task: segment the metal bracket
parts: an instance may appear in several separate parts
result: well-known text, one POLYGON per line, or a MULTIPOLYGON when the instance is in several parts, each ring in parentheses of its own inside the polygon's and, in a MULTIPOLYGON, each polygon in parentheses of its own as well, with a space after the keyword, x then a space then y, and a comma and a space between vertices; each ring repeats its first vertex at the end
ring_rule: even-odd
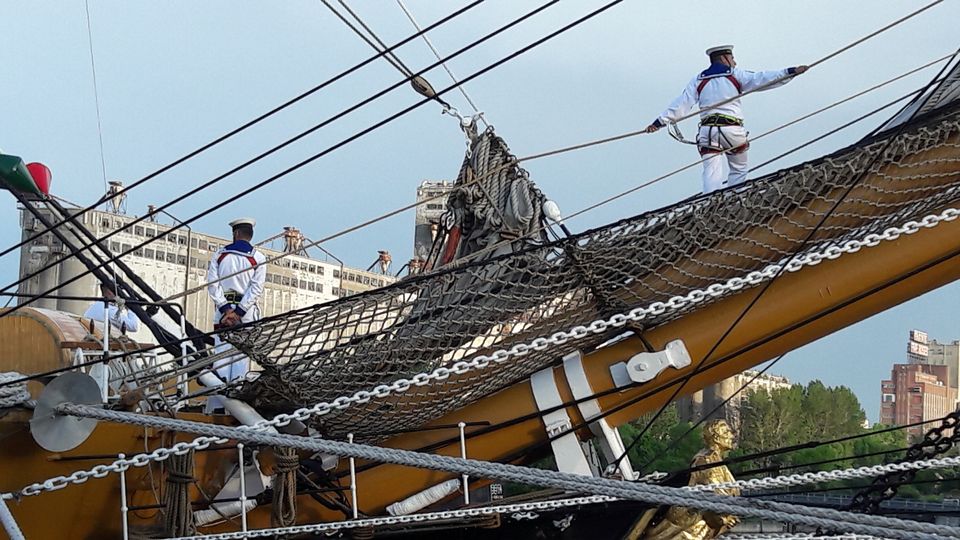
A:
MULTIPOLYGON (((572 424, 563 404, 554 375, 553 368, 547 368, 532 375, 530 379, 531 388, 539 411, 557 409, 543 415, 542 419, 548 436, 552 438, 570 429, 572 424)), ((592 476, 590 467, 576 434, 571 431, 566 435, 552 440, 551 445, 556 459, 558 471, 588 476, 592 476)))
POLYGON ((651 353, 640 353, 633 356, 628 361, 612 365, 610 371, 615 384, 619 388, 633 384, 647 382, 655 378, 669 366, 678 369, 689 366, 691 362, 691 358, 682 340, 675 340, 668 343, 663 351, 651 353))
MULTIPOLYGON (((600 448, 607 462, 612 463, 625 453, 625 446, 618 430, 610 425, 602 416, 602 410, 597 399, 585 399, 595 394, 585 372, 582 362, 582 355, 578 350, 567 355, 563 359, 564 372, 574 397, 579 401, 578 407, 585 421, 590 422, 590 429, 598 439, 600 448), (595 421, 591 420, 600 417, 595 421)), ((628 459, 621 459, 618 466, 621 476, 626 480, 634 480, 640 476, 634 471, 628 459)))

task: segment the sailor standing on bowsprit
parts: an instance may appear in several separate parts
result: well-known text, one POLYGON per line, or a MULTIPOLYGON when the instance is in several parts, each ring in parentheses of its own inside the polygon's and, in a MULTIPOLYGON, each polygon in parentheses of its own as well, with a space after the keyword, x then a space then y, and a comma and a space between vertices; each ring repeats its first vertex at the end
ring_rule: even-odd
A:
POLYGON ((703 192, 707 193, 744 182, 748 173, 747 150, 749 146, 739 96, 746 92, 771 89, 787 83, 796 75, 806 72, 808 67, 804 65, 778 70, 754 72, 737 68, 730 44, 706 49, 712 65, 691 80, 683 91, 645 131, 651 133, 687 115, 696 107, 700 109, 701 122, 696 142, 703 162, 703 192))
MULTIPOLYGON (((241 218, 231 222, 233 242, 219 250, 211 260, 207 273, 208 293, 215 306, 214 321, 214 330, 224 329, 260 319, 260 311, 257 303, 264 290, 266 278, 266 257, 251 245, 255 221, 251 218, 241 218)), ((216 361, 214 367, 219 377, 227 383, 242 377, 249 371, 249 358, 237 355, 216 361)), ((215 335, 215 352, 219 353, 229 349, 229 345, 221 342, 219 335, 215 335)), ((211 411, 221 406, 215 395, 208 399, 207 410, 211 411)))

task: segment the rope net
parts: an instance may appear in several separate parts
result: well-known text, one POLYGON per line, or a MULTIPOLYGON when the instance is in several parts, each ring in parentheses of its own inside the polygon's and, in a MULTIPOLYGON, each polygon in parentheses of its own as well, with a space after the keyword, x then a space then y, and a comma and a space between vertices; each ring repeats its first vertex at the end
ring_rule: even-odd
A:
MULTIPOLYGON (((812 237, 800 255, 904 223, 960 202, 960 103, 928 113, 894 133, 888 131, 826 157, 756 179, 738 187, 701 196, 557 241, 514 244, 518 251, 415 275, 385 288, 280 315, 224 336, 264 368, 261 376, 234 389, 232 394, 273 415, 407 378, 518 343, 691 292, 780 263, 792 256, 837 201, 843 200, 812 237)), ((327 436, 342 437, 349 432, 364 441, 382 440, 385 429, 412 429, 518 381, 560 360, 560 350, 534 350, 510 362, 476 370, 327 414, 315 420, 315 427, 327 436)), ((640 331, 661 325, 724 296, 705 295, 702 301, 647 318, 640 331)), ((568 343, 570 348, 590 349, 613 336, 591 334, 568 343)), ((486 172, 482 166, 465 166, 476 179, 486 172)), ((526 229, 539 223, 533 218, 526 229)))

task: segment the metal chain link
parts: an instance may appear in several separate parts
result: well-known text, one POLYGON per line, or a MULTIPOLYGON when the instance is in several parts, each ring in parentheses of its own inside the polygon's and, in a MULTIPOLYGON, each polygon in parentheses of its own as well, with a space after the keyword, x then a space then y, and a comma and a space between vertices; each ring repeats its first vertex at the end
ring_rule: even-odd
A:
POLYGON ((95 406, 64 403, 55 408, 58 413, 226 439, 233 439, 248 444, 292 448, 400 465, 511 481, 560 489, 576 493, 589 493, 640 501, 652 504, 688 507, 703 511, 758 518, 871 535, 882 535, 901 540, 937 540, 960 537, 960 528, 865 514, 856 514, 823 508, 810 507, 775 501, 724 495, 681 488, 587 476, 557 471, 536 469, 509 464, 440 455, 326 439, 250 430, 227 426, 120 411, 105 410, 95 406))
POLYGON ((487 516, 497 514, 521 514, 514 519, 536 519, 536 512, 549 511, 574 506, 619 501, 613 497, 595 495, 547 501, 517 503, 506 505, 472 508, 398 516, 389 516, 346 521, 254 530, 215 534, 173 538, 168 540, 238 540, 249 537, 278 536, 327 532, 355 528, 385 526, 402 524, 417 523, 487 516), (534 513, 531 517, 528 513, 534 513))
MULTIPOLYGON (((931 214, 918 221, 909 221, 898 227, 892 227, 879 234, 871 233, 859 240, 849 240, 840 245, 827 247, 820 252, 811 252, 782 263, 770 265, 763 269, 691 292, 683 296, 676 296, 665 302, 657 302, 603 319, 555 333, 548 337, 541 337, 484 355, 476 355, 471 360, 455 362, 451 367, 441 367, 429 373, 421 373, 409 379, 401 378, 390 384, 379 385, 371 390, 358 391, 351 396, 341 396, 329 402, 323 402, 288 413, 284 413, 250 426, 239 426, 238 429, 261 430, 270 427, 284 427, 295 421, 301 422, 377 398, 406 392, 415 386, 424 386, 434 381, 443 380, 454 374, 462 375, 474 370, 487 368, 491 363, 500 364, 512 358, 521 357, 533 350, 540 351, 594 334, 601 334, 614 328, 621 329, 629 323, 642 321, 652 315, 658 315, 734 291, 757 285, 777 275, 784 263, 788 273, 870 247, 874 247, 885 241, 893 241, 904 235, 914 234, 923 228, 929 228, 960 218, 960 208, 949 208, 938 214, 931 214)), ((225 440, 213 437, 200 437, 190 442, 181 442, 169 448, 162 448, 87 470, 77 471, 68 476, 58 476, 26 487, 18 493, 28 496, 61 489, 70 484, 80 484, 91 478, 100 478, 126 467, 142 467, 152 461, 164 461, 172 455, 181 455, 193 450, 202 450, 213 444, 222 444, 225 440)))
POLYGON ((873 477, 888 473, 892 473, 928 469, 940 469, 960 466, 960 456, 945 458, 940 458, 853 468, 813 472, 774 477, 745 480, 738 480, 724 483, 689 486, 685 489, 707 492, 719 489, 738 488, 745 490, 758 490, 773 489, 825 482, 873 477))
POLYGON ((884 540, 883 538, 856 534, 849 534, 822 536, 811 533, 807 534, 799 533, 754 533, 752 534, 729 534, 722 536, 723 540, 809 540, 813 539, 818 540, 884 540))
MULTIPOLYGON (((956 430, 960 423, 960 411, 955 411, 946 416, 939 425, 928 430, 921 441, 909 447, 904 458, 899 461, 902 465, 945 453, 960 444, 960 430, 956 430)), ((896 494, 900 485, 911 482, 919 469, 915 468, 908 468, 902 470, 898 469, 876 478, 873 484, 856 493, 849 505, 843 509, 850 511, 869 513, 877 513, 881 503, 893 498, 896 494)))

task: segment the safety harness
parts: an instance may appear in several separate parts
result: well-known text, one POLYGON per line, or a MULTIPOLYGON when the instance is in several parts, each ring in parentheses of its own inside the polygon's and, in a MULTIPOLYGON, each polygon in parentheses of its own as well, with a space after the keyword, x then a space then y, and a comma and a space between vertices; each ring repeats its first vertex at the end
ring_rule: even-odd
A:
MULTIPOLYGON (((217 263, 218 267, 228 255, 234 255, 245 258, 250 264, 252 269, 257 266, 257 262, 255 258, 252 254, 247 254, 235 251, 222 251, 217 258, 217 263)), ((224 291, 224 297, 228 304, 237 305, 242 301, 243 294, 237 291, 232 290, 224 291)), ((224 327, 219 324, 214 325, 215 331, 224 327)))
MULTIPOLYGON (((732 116, 719 113, 714 113, 701 118, 700 126, 711 128, 706 140, 713 141, 713 130, 717 128, 717 139, 723 138, 729 146, 732 144, 720 128, 732 126, 743 126, 743 120, 732 116)), ((680 142, 697 145, 699 153, 702 155, 726 152, 721 146, 702 146, 696 141, 688 141, 684 139, 675 123, 671 123, 669 127, 669 133, 680 142)), ((732 73, 708 75, 702 77, 696 88, 698 99, 702 91, 710 81, 719 78, 723 78, 729 81, 737 91, 738 95, 742 94, 742 85, 732 73)), ((739 154, 749 149, 749 142, 734 148, 726 150, 728 154, 739 154)))
POLYGON ((725 78, 731 82, 736 89, 738 93, 738 95, 742 94, 742 87, 739 81, 731 74, 727 74, 723 75, 714 75, 703 77, 697 87, 697 91, 698 97, 708 82, 709 82, 713 79, 720 78, 720 77, 725 78))
POLYGON ((256 267, 257 263, 256 259, 251 255, 244 254, 232 251, 224 251, 218 256, 217 261, 218 266, 225 259, 227 255, 235 255, 240 256, 246 258, 252 267, 256 267))

